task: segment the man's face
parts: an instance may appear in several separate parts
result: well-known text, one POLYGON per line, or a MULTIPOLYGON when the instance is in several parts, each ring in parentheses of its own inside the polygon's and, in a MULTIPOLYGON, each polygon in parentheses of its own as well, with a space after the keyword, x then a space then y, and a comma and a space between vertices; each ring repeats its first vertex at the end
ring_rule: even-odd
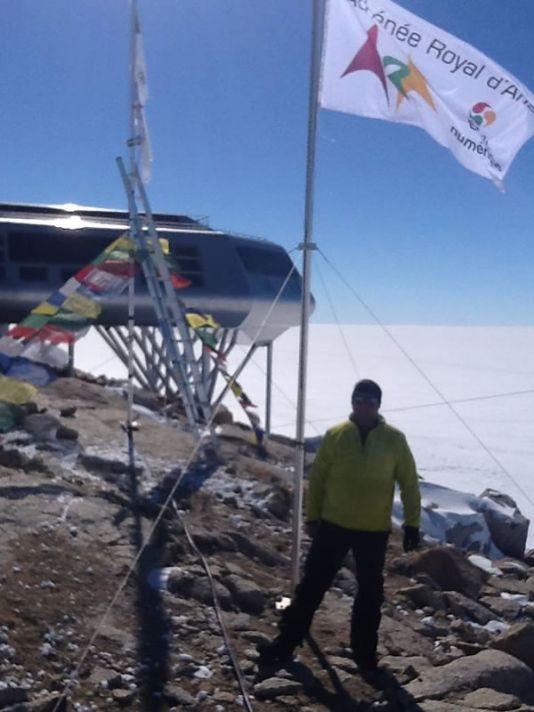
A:
POLYGON ((380 405, 379 399, 375 396, 363 393, 361 394, 356 394, 352 402, 354 418, 358 425, 365 427, 371 426, 376 422, 380 405))

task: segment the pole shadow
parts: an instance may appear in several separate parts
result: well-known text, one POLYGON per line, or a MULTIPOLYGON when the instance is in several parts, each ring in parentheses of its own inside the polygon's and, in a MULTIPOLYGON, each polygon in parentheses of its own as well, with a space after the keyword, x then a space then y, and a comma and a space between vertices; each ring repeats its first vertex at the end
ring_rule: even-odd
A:
POLYGON ((142 528, 143 510, 140 500, 136 468, 130 468, 129 477, 131 510, 133 518, 131 533, 131 542, 136 556, 142 551, 136 566, 135 603, 137 622, 137 651, 138 661, 137 682, 140 705, 143 712, 159 712, 168 709, 164 696, 166 683, 169 677, 169 651, 168 632, 171 626, 165 613, 160 589, 149 584, 149 574, 157 566, 168 538, 164 520, 160 521, 150 540, 143 549, 143 532, 142 528))

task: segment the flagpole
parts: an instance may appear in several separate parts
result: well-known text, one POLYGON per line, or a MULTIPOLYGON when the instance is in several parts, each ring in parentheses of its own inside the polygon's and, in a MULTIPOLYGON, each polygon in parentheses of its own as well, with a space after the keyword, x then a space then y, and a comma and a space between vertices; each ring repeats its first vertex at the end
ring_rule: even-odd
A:
MULTIPOLYGON (((133 253, 134 242, 131 235, 133 227, 132 216, 129 215, 131 251, 129 263, 128 300, 128 380, 127 403, 127 427, 130 467, 135 468, 135 458, 133 448, 133 435, 134 419, 133 414, 134 392, 134 338, 135 316, 135 257, 133 253)), ((129 114, 130 120, 130 137, 128 142, 130 163, 130 176, 129 189, 134 194, 130 197, 135 200, 135 194, 137 177, 136 160, 136 145, 134 107, 136 99, 136 93, 134 72, 135 52, 135 33, 137 21, 137 11, 136 0, 130 0, 130 23, 131 27, 129 68, 130 80, 130 110, 129 114)))
POLYGON ((300 574, 300 558, 305 452, 305 417, 307 373, 307 361, 310 303, 311 261, 311 253, 316 247, 312 240, 314 193, 319 80, 321 55, 323 8, 323 0, 313 0, 313 10, 310 73, 306 181, 304 227, 304 242, 298 247, 303 250, 302 265, 302 286, 300 332, 298 378, 296 442, 296 461, 293 502, 291 575, 291 593, 294 593, 300 574))

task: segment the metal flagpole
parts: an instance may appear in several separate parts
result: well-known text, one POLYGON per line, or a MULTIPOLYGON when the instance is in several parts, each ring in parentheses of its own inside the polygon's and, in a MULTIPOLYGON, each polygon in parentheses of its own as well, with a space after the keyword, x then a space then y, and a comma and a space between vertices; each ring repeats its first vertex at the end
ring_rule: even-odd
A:
POLYGON ((293 594, 299 579, 300 567, 301 533, 305 450, 304 436, 305 407, 307 372, 308 333, 310 304, 311 253, 316 247, 312 240, 314 190, 319 79, 322 39, 321 33, 324 15, 323 0, 313 0, 313 11, 310 74, 306 183, 304 229, 304 242, 298 247, 303 250, 302 287, 300 333, 298 379, 297 421, 296 434, 296 461, 293 502, 291 575, 291 593, 293 594))
MULTIPOLYGON (((128 298, 128 360, 127 425, 129 463, 133 473, 135 466, 135 457, 133 443, 134 418, 133 413, 134 391, 134 339, 135 317, 135 269, 134 240, 132 239, 133 219, 129 209, 130 242, 131 246, 129 265, 128 298)), ((130 74, 130 137, 128 142, 130 162, 130 178, 129 189, 132 194, 129 201, 130 206, 132 198, 135 201, 135 194, 137 175, 136 160, 135 107, 137 96, 134 73, 135 69, 135 37, 137 22, 137 13, 136 0, 130 0, 130 14, 131 26, 129 70, 130 74)))

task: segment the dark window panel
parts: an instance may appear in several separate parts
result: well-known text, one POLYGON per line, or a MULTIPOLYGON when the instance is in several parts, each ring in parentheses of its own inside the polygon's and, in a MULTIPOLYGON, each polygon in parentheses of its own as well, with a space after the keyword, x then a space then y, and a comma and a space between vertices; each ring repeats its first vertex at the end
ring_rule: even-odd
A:
POLYGON ((46 282, 48 279, 48 271, 47 267, 39 266, 21 266, 19 269, 19 276, 21 280, 46 282))

